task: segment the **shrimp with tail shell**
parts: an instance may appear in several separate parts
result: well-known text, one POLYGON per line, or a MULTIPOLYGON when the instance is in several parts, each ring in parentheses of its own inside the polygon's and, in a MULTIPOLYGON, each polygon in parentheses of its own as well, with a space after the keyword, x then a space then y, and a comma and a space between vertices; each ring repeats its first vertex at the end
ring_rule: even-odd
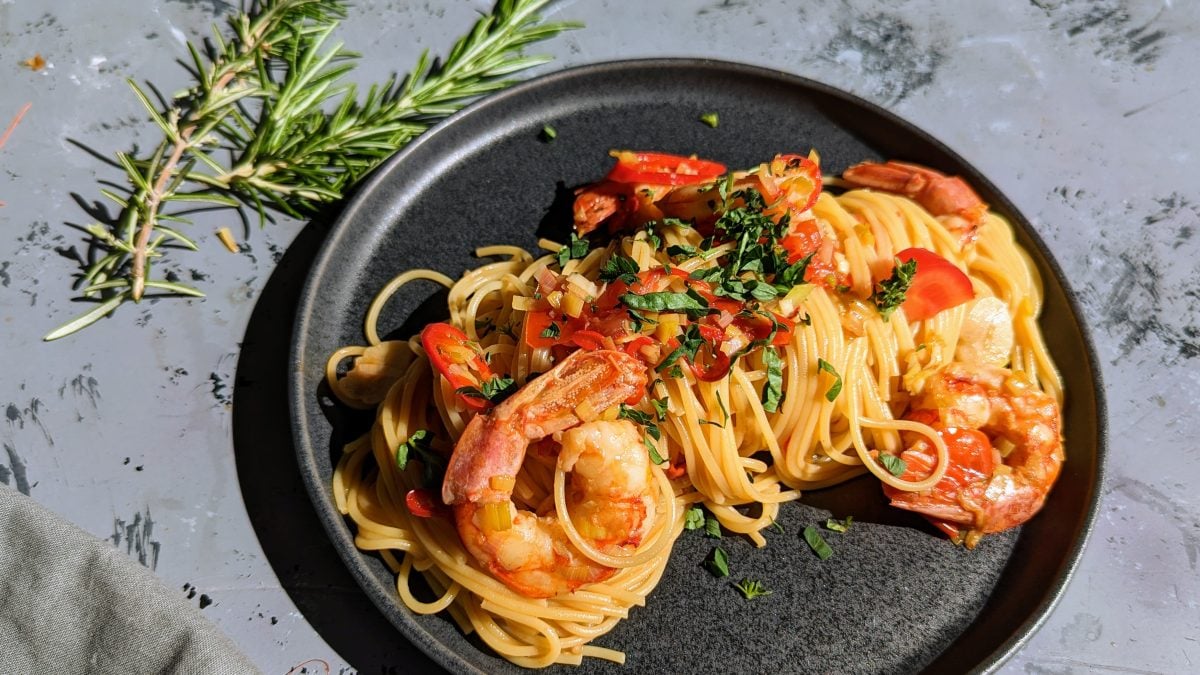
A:
MULTIPOLYGON (((1001 367, 953 362, 934 375, 914 402, 907 418, 933 426, 947 446, 951 463, 941 481, 926 492, 907 492, 885 485, 884 490, 893 506, 923 514, 942 530, 972 547, 983 534, 1001 531, 1023 524, 1040 510, 1061 469, 1064 453, 1059 406, 1053 397, 1038 388, 1023 375, 1001 367)), ((928 439, 914 440, 901 455, 907 467, 902 480, 917 480, 931 473, 936 462, 928 439)))
POLYGON ((655 479, 639 429, 627 420, 600 421, 601 413, 623 402, 635 402, 644 394, 647 381, 645 366, 638 359, 615 350, 579 350, 530 382, 494 409, 471 419, 456 445, 445 475, 441 497, 453 510, 458 531, 467 550, 492 575, 518 593, 535 598, 553 597, 611 577, 617 569, 581 552, 572 537, 582 538, 586 548, 600 551, 605 562, 630 557, 653 528, 658 516, 655 479), (529 444, 550 437, 561 441, 557 467, 569 476, 564 496, 571 523, 569 532, 556 514, 541 515, 518 508, 512 501, 513 488, 529 444))

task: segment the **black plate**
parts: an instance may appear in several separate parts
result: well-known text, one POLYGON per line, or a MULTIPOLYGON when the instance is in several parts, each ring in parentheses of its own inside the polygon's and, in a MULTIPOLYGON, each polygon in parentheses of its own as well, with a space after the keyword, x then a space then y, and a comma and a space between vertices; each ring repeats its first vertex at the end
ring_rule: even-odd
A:
MULTIPOLYGON (((720 543, 730 554, 733 579, 761 579, 774 593, 750 602, 700 567, 716 542, 691 531, 680 538, 663 581, 643 607, 597 643, 627 651, 625 668, 596 661, 585 663, 585 672, 741 672, 746 671, 869 672, 991 670, 1018 649, 1046 617, 1077 563, 1096 511, 1104 451, 1104 415, 1095 357, 1069 288, 1027 220, 981 175, 931 136, 877 107, 815 82, 778 72, 722 62, 689 60, 647 60, 585 66, 529 81, 476 104, 409 145, 374 175, 346 208, 314 265, 298 312, 290 383, 294 434, 302 473, 331 540, 364 590, 406 638, 453 671, 518 671, 441 617, 414 617, 396 599, 393 576, 376 556, 355 550, 351 528, 334 508, 330 490, 331 462, 343 443, 361 430, 363 421, 330 403, 321 386, 325 357, 341 344, 362 343, 362 320, 371 297, 391 276, 408 267, 432 267, 453 276, 478 263, 471 253, 479 244, 516 243, 534 251, 537 234, 565 234, 569 188, 598 178, 607 170, 611 148, 651 149, 713 158, 734 167, 754 165, 778 152, 819 149, 827 174, 866 158, 903 158, 967 177, 992 206, 1010 218, 1046 281, 1046 303, 1042 323, 1050 350, 1065 375, 1068 402, 1065 412, 1068 461, 1043 513, 1019 531, 988 538, 973 552, 950 545, 911 515, 885 507, 876 482, 866 479, 807 495, 803 504, 788 504, 765 550, 728 537, 720 543), (828 515, 856 517, 847 535, 826 534, 836 555, 820 562, 799 537, 804 525, 821 522, 828 515), (697 120, 706 112, 718 112, 721 124, 713 129, 697 120), (545 124, 558 131, 551 143, 539 137, 545 124)), ((430 317, 419 309, 432 287, 392 301, 380 327, 406 337, 430 317)))

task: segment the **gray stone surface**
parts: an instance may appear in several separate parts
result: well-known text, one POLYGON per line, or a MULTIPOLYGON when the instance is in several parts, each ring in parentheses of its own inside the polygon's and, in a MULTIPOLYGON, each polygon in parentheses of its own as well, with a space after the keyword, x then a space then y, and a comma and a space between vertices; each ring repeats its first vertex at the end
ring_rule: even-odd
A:
MULTIPOLYGON (((543 46, 557 61, 539 70, 638 56, 706 56, 769 66, 826 82, 883 105, 936 135, 984 172, 1030 217, 1078 293, 1102 360, 1110 413, 1110 463, 1101 516, 1075 579, 1049 620, 1005 669, 1014 672, 1190 672, 1200 660, 1199 510, 1192 493, 1198 480, 1196 407, 1200 400, 1200 238, 1200 128, 1193 123, 1200 100, 1195 69, 1200 60, 1200 6, 1187 1, 1047 0, 1017 2, 701 1, 576 0, 555 4, 554 16, 585 21, 588 27, 543 46)), ((135 557, 196 602, 267 672, 284 672, 311 657, 325 660, 335 673, 351 666, 330 644, 345 645, 346 630, 323 621, 320 634, 297 607, 316 595, 361 602, 353 585, 307 583, 303 568, 272 569, 247 514, 233 448, 232 392, 241 341, 258 295, 303 224, 284 218, 259 230, 226 213, 200 218, 192 230, 203 250, 174 256, 180 274, 209 293, 205 301, 160 301, 131 306, 75 338, 43 345, 41 335, 81 310, 69 288, 82 238, 70 225, 90 222, 83 208, 101 200, 98 182, 122 177, 95 156, 153 143, 157 133, 123 82, 129 76, 171 92, 186 84, 184 39, 199 39, 231 4, 214 0, 115 0, 103 3, 0 1, 0 124, 30 101, 30 112, 0 154, 0 354, 5 356, 0 382, 0 479, 135 557), (212 232, 231 225, 243 247, 238 255, 225 252, 212 232), (39 52, 48 65, 37 73, 19 64, 39 52)), ((422 48, 444 51, 487 2, 357 2, 339 35, 365 56, 356 76, 370 82, 407 69, 422 48)), ((371 672, 401 667, 400 648, 382 645, 354 665, 371 672)), ((294 556, 325 554, 322 532, 294 532, 294 556)), ((360 628, 389 640, 385 625, 360 628)))

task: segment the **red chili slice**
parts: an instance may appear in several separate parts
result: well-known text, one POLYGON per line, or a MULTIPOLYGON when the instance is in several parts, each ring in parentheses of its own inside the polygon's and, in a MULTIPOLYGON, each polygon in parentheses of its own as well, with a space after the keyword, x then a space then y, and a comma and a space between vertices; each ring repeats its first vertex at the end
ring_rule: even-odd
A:
POLYGON ((432 491, 424 488, 418 488, 408 491, 405 497, 405 502, 408 509, 412 515, 422 518, 429 518, 439 514, 441 507, 434 495, 432 491))
MULTIPOLYGON (((461 330, 447 323, 436 323, 427 325, 421 334, 421 342, 433 366, 456 390, 463 387, 479 387, 494 376, 490 368, 481 353, 477 344, 469 340, 461 330)), ((491 407, 491 401, 459 394, 458 399, 471 409, 481 411, 491 407)))
POLYGON ((664 153, 652 152, 619 151, 614 154, 618 161, 606 178, 611 181, 622 183, 641 183, 655 185, 671 185, 675 186, 699 184, 711 181, 727 172, 725 166, 716 162, 664 153))
POLYGON ((569 341, 583 349, 591 351, 605 349, 607 344, 605 336, 597 331, 585 329, 574 331, 570 336, 569 341))

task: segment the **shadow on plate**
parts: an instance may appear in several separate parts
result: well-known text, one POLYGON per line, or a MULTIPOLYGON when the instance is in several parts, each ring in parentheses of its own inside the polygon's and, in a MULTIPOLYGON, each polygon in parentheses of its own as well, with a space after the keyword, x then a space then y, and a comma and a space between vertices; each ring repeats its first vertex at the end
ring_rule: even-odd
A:
MULTIPOLYGON (((236 462, 243 498, 258 539, 283 588, 316 631, 343 658, 361 672, 435 672, 441 669, 398 632, 361 590, 330 543, 314 509, 299 472, 292 440, 288 402, 288 366, 295 310, 304 281, 332 220, 331 215, 314 219, 296 237, 265 286, 253 312, 243 340, 234 386, 233 431, 236 462)), ((294 653, 296 662, 323 655, 294 653)))

